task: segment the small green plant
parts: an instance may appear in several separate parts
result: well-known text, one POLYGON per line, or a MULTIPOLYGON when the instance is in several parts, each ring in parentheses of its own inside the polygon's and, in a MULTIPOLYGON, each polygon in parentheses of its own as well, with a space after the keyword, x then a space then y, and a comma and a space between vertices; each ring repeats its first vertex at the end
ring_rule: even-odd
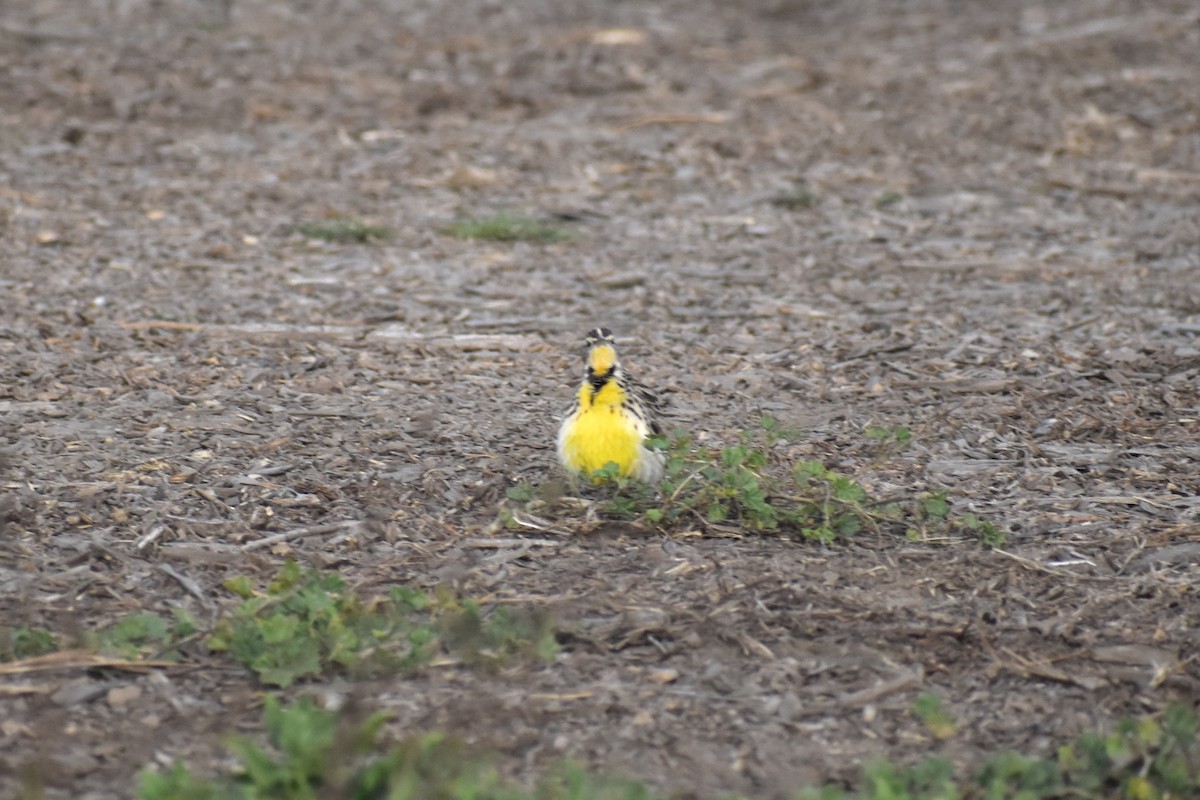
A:
POLYGON ((611 461, 606 463, 603 467, 594 471, 591 476, 594 483, 624 483, 619 464, 611 461))
POLYGON ((947 491, 942 491, 924 494, 919 501, 920 510, 925 518, 934 521, 943 521, 948 518, 950 510, 947 491))
POLYGON ((424 595, 396 587, 387 597, 365 603, 347 589, 338 575, 301 570, 294 562, 288 562, 264 594, 256 592, 248 579, 241 577, 226 581, 225 588, 242 598, 242 602, 217 624, 207 643, 212 650, 229 653, 233 659, 255 671, 264 683, 286 687, 299 678, 318 675, 332 667, 357 668, 368 675, 386 666, 399 670, 416 668, 433 658, 435 631, 419 613, 429 604, 424 595))
POLYGON ((899 451, 904 449, 912 442, 912 433, 909 428, 902 426, 891 427, 875 426, 867 426, 864 431, 866 437, 875 441, 884 449, 891 451, 899 451))
POLYGON ((1004 532, 994 524, 971 512, 953 515, 946 490, 925 493, 918 498, 914 513, 909 518, 913 524, 907 530, 908 538, 913 541, 928 541, 958 535, 975 539, 987 548, 998 548, 1004 545, 1006 540, 1004 532))
POLYGON ((820 202, 819 198, 812 192, 805 188, 799 187, 783 192, 771 198, 771 204, 791 211, 815 208, 820 202))
POLYGON ((489 240, 504 242, 526 241, 547 244, 564 241, 569 238, 568 232, 561 227, 545 223, 534 218, 503 212, 486 217, 461 219, 446 227, 443 232, 456 238, 489 240))
POLYGON ((641 782, 598 778, 571 764, 550 772, 532 792, 502 782, 487 756, 472 750, 460 740, 436 732, 388 744, 381 735, 386 716, 381 712, 356 720, 317 708, 306 698, 286 708, 274 697, 267 697, 265 711, 267 747, 245 737, 234 738, 228 746, 240 763, 233 771, 211 779, 199 778, 180 762, 165 772, 146 770, 140 774, 138 800, 324 800, 329 797, 356 800, 651 800, 655 798, 641 782))
POLYGON ((386 717, 379 712, 356 724, 318 708, 306 698, 286 709, 275 697, 266 698, 265 719, 269 746, 265 748, 249 738, 237 737, 228 745, 241 763, 235 773, 210 780, 195 777, 182 763, 165 772, 145 771, 140 775, 139 800, 319 800, 330 796, 366 800, 370 798, 466 797, 453 791, 460 786, 471 786, 485 792, 498 784, 495 774, 477 759, 464 758, 465 747, 435 734, 388 749, 381 745, 379 734, 386 717))
POLYGON ((194 775, 181 763, 177 763, 170 769, 163 772, 147 769, 142 771, 138 776, 139 787, 137 797, 141 800, 244 800, 256 796, 239 788, 234 778, 226 777, 215 780, 205 780, 194 775))
POLYGON ((534 491, 532 485, 526 481, 516 486, 510 487, 506 492, 506 496, 511 500, 522 502, 527 502, 533 499, 534 495, 534 491))
POLYGON ((954 777, 952 764, 944 759, 931 758, 911 766, 898 766, 885 761, 870 762, 863 768, 862 790, 851 793, 840 787, 828 786, 821 789, 803 789, 796 796, 796 800, 959 800, 963 795, 959 793, 957 783, 954 777))
POLYGON ((877 797, 919 797, 931 800, 954 800, 958 797, 952 764, 945 759, 933 757, 910 767, 898 767, 886 762, 873 762, 864 769, 864 781, 877 797))
MULTIPOLYGON (((641 782, 599 779, 572 765, 548 773, 531 792, 503 783, 487 759, 454 739, 435 732, 390 745, 381 739, 385 717, 378 713, 363 718, 321 710, 305 698, 288 708, 268 696, 265 711, 267 746, 247 738, 236 738, 229 744, 240 766, 210 779, 196 777, 181 763, 164 772, 148 770, 140 774, 138 800, 314 800, 332 797, 360 800, 383 798, 450 800, 652 800, 656 797, 641 782)), ((799 788, 796 800, 1130 800, 1179 800, 1200 796, 1200 720, 1193 709, 1179 704, 1154 717, 1123 722, 1110 735, 1088 734, 1061 749, 1057 759, 1039 759, 1008 752, 996 754, 966 777, 957 777, 946 759, 930 758, 908 766, 879 761, 866 765, 856 787, 799 788)))
POLYGON ((903 199, 903 195, 899 192, 892 190, 887 190, 880 194, 874 201, 874 207, 879 210, 884 209, 899 202, 903 199))
POLYGON ((986 548, 1001 548, 1006 542, 1005 533, 994 524, 977 516, 975 513, 968 512, 961 515, 956 521, 957 527, 978 539, 986 548))
POLYGON ((333 219, 324 221, 297 225, 296 230, 304 236, 324 241, 340 243, 366 243, 390 238, 391 234, 390 230, 384 227, 350 219, 333 219))
MULTIPOLYGON (((1038 800, 1063 797, 1065 789, 1061 772, 1057 765, 1051 761, 1027 757, 1016 753, 1008 752, 992 756, 976 774, 973 782, 980 787, 979 795, 984 798, 1015 798, 1019 800, 1038 800)), ((1085 793, 1078 797, 1089 797, 1085 793)))
POLYGON ((779 440, 790 441, 799 435, 781 428, 771 417, 765 417, 758 431, 746 432, 739 444, 712 450, 697 448, 687 435, 677 431, 662 444, 667 459, 659 495, 637 484, 620 484, 613 502, 628 517, 636 510, 647 523, 661 527, 698 520, 709 525, 734 525, 750 531, 790 531, 812 541, 828 544, 866 529, 875 531, 900 512, 896 505, 874 506, 862 485, 816 461, 798 461, 782 476, 772 466, 768 444, 779 440))
POLYGON ((96 636, 95 644, 99 650, 117 656, 130 659, 152 654, 156 657, 177 657, 177 653, 172 652, 174 644, 196 632, 197 623, 190 613, 177 607, 174 611, 174 620, 168 620, 153 612, 142 612, 129 616, 102 630, 96 636))
POLYGON ((165 642, 169 635, 169 626, 166 620, 156 614, 149 612, 142 612, 125 618, 99 633, 99 640, 101 649, 126 658, 136 657, 144 648, 158 646, 165 642))
POLYGON ((502 664, 516 655, 548 661, 557 655, 558 645, 548 617, 544 612, 501 607, 486 616, 475 601, 466 601, 442 617, 440 628, 441 639, 449 650, 455 653, 467 664, 473 666, 489 666, 502 664))
POLYGON ((552 656, 555 643, 552 627, 547 617, 503 608, 486 616, 475 603, 459 601, 448 594, 433 599, 408 587, 394 587, 384 596, 364 600, 348 589, 340 576, 302 570, 293 562, 288 562, 264 593, 257 592, 248 579, 241 577, 226 581, 225 587, 243 600, 230 614, 220 619, 207 643, 211 650, 228 653, 235 660, 256 672, 263 683, 286 688, 299 679, 338 670, 357 676, 413 671, 427 664, 445 647, 471 665, 500 663, 514 655, 552 656))
POLYGON ((48 630, 21 626, 14 629, 0 631, 0 662, 12 661, 44 655, 60 649, 57 637, 48 630))
POLYGON ((914 714, 919 718, 931 735, 938 739, 946 739, 952 736, 957 730, 957 724, 951 714, 945 708, 939 696, 931 692, 924 692, 915 701, 913 709, 914 714))
MULTIPOLYGON (((680 527, 729 533, 756 532, 782 532, 827 545, 865 531, 877 534, 906 531, 912 540, 933 541, 969 536, 992 548, 1003 542, 1003 533, 994 525, 971 514, 955 515, 945 492, 930 493, 903 501, 876 501, 861 484, 813 459, 786 464, 773 456, 787 444, 802 438, 800 432, 784 428, 770 416, 764 416, 757 428, 740 433, 737 444, 715 448, 700 447, 683 431, 649 439, 646 446, 660 451, 664 459, 664 478, 653 488, 620 476, 615 463, 594 472, 595 483, 607 488, 607 494, 596 508, 610 518, 635 521, 663 530, 680 527)), ((521 527, 521 516, 555 510, 555 504, 534 488, 520 489, 499 511, 498 526, 521 527)), ((908 429, 897 428, 880 435, 892 442, 908 442, 908 429)), ((559 507, 579 509, 578 503, 559 507)))
MULTIPOLYGON (((176 658, 175 645, 196 632, 197 623, 190 613, 178 607, 170 620, 151 612, 140 612, 126 617, 96 632, 84 636, 82 641, 71 642, 68 646, 82 646, 121 658, 131 659, 149 656, 156 658, 176 658)), ((63 648, 60 637, 47 630, 23 626, 6 633, 0 633, 0 662, 45 655, 63 648)))
POLYGON ((783 427, 774 417, 768 414, 763 414, 758 421, 758 430, 744 431, 739 438, 745 443, 753 443, 761 440, 766 446, 778 441, 786 443, 801 440, 803 436, 803 432, 795 429, 783 427))
POLYGON ((1200 720, 1193 709, 1180 705, 1170 706, 1160 717, 1148 717, 1138 721, 1124 720, 1110 735, 1087 734, 1059 752, 1058 764, 1065 782, 1101 796, 1128 798, 1132 800, 1162 800, 1200 796, 1200 720))

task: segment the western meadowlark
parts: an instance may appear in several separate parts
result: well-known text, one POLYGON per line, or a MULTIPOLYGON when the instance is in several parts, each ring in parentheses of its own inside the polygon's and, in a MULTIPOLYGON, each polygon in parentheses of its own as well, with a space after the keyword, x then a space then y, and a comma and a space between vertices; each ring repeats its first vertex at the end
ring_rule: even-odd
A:
POLYGON ((630 376, 619 362, 613 336, 607 328, 596 328, 586 336, 585 375, 579 386, 575 402, 561 423, 557 440, 559 460, 570 475, 590 477, 610 463, 615 464, 621 476, 628 476, 645 483, 656 484, 662 476, 664 462, 661 454, 644 446, 646 437, 662 433, 653 415, 662 405, 657 396, 630 376))

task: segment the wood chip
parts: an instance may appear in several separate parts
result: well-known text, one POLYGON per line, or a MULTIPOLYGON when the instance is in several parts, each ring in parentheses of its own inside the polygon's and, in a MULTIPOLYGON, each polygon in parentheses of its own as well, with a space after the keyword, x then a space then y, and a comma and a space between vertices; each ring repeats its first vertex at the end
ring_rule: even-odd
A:
POLYGON ((142 688, 135 684, 129 684, 124 686, 116 687, 109 689, 106 695, 106 701, 110 707, 116 709, 128 704, 130 702, 139 698, 142 694, 142 688))
POLYGON ((672 683, 678 679, 679 675, 678 670, 666 668, 654 670, 648 676, 651 681, 655 683, 664 684, 672 683))

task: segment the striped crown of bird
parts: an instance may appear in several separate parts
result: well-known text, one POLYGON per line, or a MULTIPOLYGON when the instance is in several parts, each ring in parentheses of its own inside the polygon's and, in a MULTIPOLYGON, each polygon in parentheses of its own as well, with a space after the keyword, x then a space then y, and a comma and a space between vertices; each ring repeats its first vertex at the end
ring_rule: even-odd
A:
POLYGON ((661 402, 655 394, 631 377, 620 362, 612 332, 606 328, 595 328, 585 336, 585 373, 579 385, 573 405, 561 423, 557 441, 559 461, 572 477, 581 476, 599 482, 594 473, 614 463, 619 475, 650 484, 657 484, 663 475, 664 460, 662 454, 645 446, 647 437, 661 434, 661 429, 654 416, 661 408, 661 402))

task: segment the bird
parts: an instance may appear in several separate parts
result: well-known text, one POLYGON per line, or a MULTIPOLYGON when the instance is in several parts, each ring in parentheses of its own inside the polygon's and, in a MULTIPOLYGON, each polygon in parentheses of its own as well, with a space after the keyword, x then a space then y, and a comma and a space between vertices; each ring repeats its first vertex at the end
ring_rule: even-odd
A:
POLYGON ((563 467, 572 478, 583 476, 598 484, 604 480, 595 473, 614 463, 620 477, 629 477, 646 484, 657 484, 663 476, 664 459, 661 453, 646 446, 647 437, 661 435, 662 430, 654 415, 663 407, 657 395, 633 378, 620 363, 613 334, 607 327, 592 329, 585 337, 585 373, 578 387, 574 403, 561 422, 557 439, 558 458, 563 467))

